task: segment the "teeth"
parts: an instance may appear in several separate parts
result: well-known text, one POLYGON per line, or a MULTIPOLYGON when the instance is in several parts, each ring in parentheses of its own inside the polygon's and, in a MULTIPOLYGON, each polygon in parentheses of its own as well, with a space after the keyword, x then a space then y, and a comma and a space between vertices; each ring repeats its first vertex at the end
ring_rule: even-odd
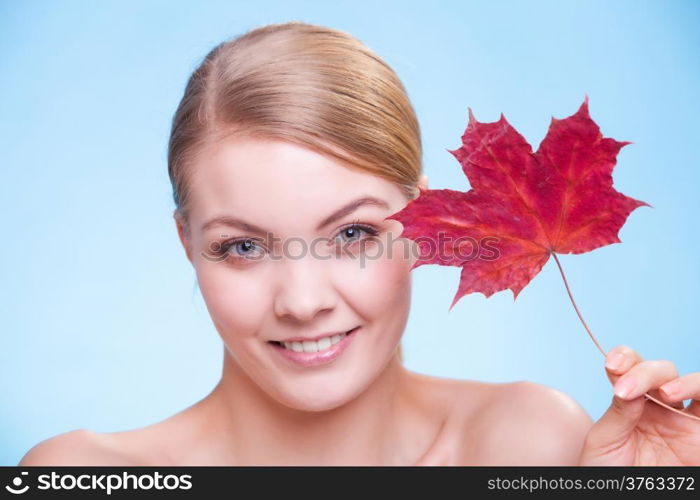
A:
POLYGON ((283 343, 286 348, 298 352, 316 352, 325 350, 340 341, 347 334, 343 333, 327 337, 322 338, 317 341, 311 341, 307 340, 302 342, 298 341, 288 342, 283 343))
POLYGON ((326 338, 319 339, 316 343, 319 351, 326 349, 332 345, 332 342, 330 337, 326 337, 326 338))

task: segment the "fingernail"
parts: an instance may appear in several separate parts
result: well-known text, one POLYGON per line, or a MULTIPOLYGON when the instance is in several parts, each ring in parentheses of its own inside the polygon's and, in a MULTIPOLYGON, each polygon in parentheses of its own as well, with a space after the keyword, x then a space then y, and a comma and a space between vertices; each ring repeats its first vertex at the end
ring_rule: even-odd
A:
POLYGON ((624 358, 624 354, 625 353, 619 352, 614 355, 607 361, 606 366, 609 369, 613 370, 618 369, 621 365, 624 358))
POLYGON ((636 386, 636 380, 631 377, 627 377, 617 381, 619 382, 615 386, 615 393, 618 397, 623 398, 627 397, 634 389, 636 386))
POLYGON ((677 394, 680 390, 680 384, 678 380, 674 380, 665 384, 660 387, 660 390, 663 390, 666 395, 671 396, 677 394))

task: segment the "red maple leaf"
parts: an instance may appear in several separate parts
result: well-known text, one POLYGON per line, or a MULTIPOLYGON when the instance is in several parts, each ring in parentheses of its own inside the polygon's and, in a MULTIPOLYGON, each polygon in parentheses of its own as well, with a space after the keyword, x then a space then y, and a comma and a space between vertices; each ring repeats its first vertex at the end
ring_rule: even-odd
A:
POLYGON ((618 232, 631 212, 638 207, 651 205, 624 195, 613 188, 612 172, 620 149, 630 143, 602 137, 597 125, 588 114, 588 95, 576 113, 564 119, 552 119, 546 136, 534 154, 529 143, 508 123, 502 113, 498 122, 484 123, 476 121, 469 107, 469 121, 459 149, 449 151, 459 160, 472 188, 466 192, 447 189, 423 190, 401 210, 387 218, 401 222, 404 227, 402 235, 419 243, 420 255, 411 269, 427 264, 462 266, 461 279, 450 310, 462 296, 474 292, 481 292, 487 297, 506 288, 512 289, 514 301, 520 292, 540 271, 551 255, 584 253, 602 246, 620 242, 618 232))
MULTIPOLYGON (((499 290, 512 289, 514 301, 520 292, 540 271, 551 255, 557 263, 572 303, 585 329, 602 354, 607 355, 586 324, 575 302, 556 253, 581 254, 619 241, 618 232, 634 209, 651 205, 624 195, 613 188, 612 173, 619 150, 630 143, 602 137, 597 125, 588 115, 588 95, 578 111, 564 120, 552 119, 546 136, 535 153, 526 141, 506 120, 502 113, 497 123, 479 123, 469 107, 469 122, 459 149, 449 150, 459 161, 472 187, 466 192, 451 190, 423 190, 401 210, 386 218, 399 221, 404 227, 402 236, 417 242, 421 253, 411 269, 427 264, 462 266, 461 279, 450 310, 462 296, 476 291, 488 297, 499 290)), ((645 397, 670 410, 696 420, 700 418, 673 407, 646 393, 645 397)))

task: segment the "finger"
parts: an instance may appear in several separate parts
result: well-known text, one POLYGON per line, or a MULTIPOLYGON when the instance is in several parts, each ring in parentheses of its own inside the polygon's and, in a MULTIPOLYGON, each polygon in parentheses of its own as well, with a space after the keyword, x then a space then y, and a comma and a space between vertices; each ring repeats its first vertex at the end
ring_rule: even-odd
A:
POLYGON ((681 410, 685 410, 685 404, 683 400, 678 400, 674 398, 669 397, 666 393, 657 389, 654 389, 647 391, 649 395, 661 401, 671 407, 681 410))
POLYGON ((674 380, 678 380, 678 377, 664 383, 659 387, 654 388, 647 391, 649 395, 665 403, 673 408, 681 410, 685 409, 684 399, 688 399, 688 396, 680 398, 675 397, 671 394, 671 390, 674 385, 669 386, 674 380), (670 389, 669 391, 661 390, 662 387, 670 389))
POLYGON ((614 392, 617 397, 626 400, 631 400, 643 395, 643 393, 657 391, 653 393, 658 395, 658 388, 665 383, 670 381, 678 377, 678 373, 674 363, 667 360, 649 360, 639 362, 618 378, 614 384, 614 392))
POLYGON ((673 400, 668 397, 664 392, 657 389, 654 389, 647 391, 647 394, 673 408, 681 410, 685 410, 685 403, 681 400, 673 400))
MULTIPOLYGON (((635 365, 642 362, 643 358, 636 351, 625 345, 619 345, 609 351, 606 357, 606 372, 611 383, 614 385, 621 376, 628 371, 635 365)), ((684 409, 685 407, 682 400, 669 399, 667 395, 657 389, 652 389, 646 392, 651 396, 677 409, 684 409)))
POLYGON ((606 373, 610 382, 614 384, 618 378, 632 367, 642 361, 644 360, 638 353, 631 348, 625 345, 619 345, 610 350, 606 356, 605 361, 606 373))
MULTIPOLYGON (((621 389, 617 385, 632 382, 638 392, 637 396, 644 394, 650 388, 654 388, 676 377, 675 365, 668 361, 644 361, 640 355, 627 346, 617 346, 606 355, 606 372, 615 389, 621 389)), ((602 446, 624 441, 637 426, 645 407, 646 397, 635 397, 635 391, 630 391, 628 397, 619 397, 617 393, 613 396, 611 405, 590 431, 588 438, 593 445, 597 443, 602 446)))
POLYGON ((700 417, 700 372, 694 372, 676 378, 663 384, 660 388, 660 393, 665 395, 668 400, 679 402, 682 406, 685 399, 693 399, 687 409, 688 412, 700 417))

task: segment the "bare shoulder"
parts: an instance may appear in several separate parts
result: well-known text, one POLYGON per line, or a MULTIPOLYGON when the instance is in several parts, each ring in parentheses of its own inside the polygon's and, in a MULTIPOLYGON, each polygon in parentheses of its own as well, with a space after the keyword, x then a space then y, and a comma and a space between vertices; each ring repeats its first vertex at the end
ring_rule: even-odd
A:
POLYGON ((21 459, 17 466, 98 466, 107 465, 118 466, 131 464, 127 457, 109 445, 102 435, 85 429, 79 429, 60 434, 44 440, 32 447, 21 459))
POLYGON ((435 412, 442 415, 446 422, 451 422, 462 415, 470 413, 481 406, 491 393, 493 384, 477 381, 434 376, 406 370, 417 391, 425 405, 435 412))
POLYGON ((141 427, 112 432, 95 432, 85 429, 74 430, 49 438, 37 444, 26 453, 18 465, 77 465, 100 466, 165 466, 180 465, 198 460, 207 461, 206 450, 201 452, 204 432, 208 424, 206 418, 198 417, 196 413, 199 404, 195 404, 167 418, 141 427))
POLYGON ((529 381, 489 384, 490 394, 484 398, 478 413, 469 414, 465 422, 469 425, 464 434, 470 439, 465 442, 463 458, 466 462, 476 460, 482 465, 576 465, 586 436, 593 423, 586 411, 570 396, 555 388, 529 381))

